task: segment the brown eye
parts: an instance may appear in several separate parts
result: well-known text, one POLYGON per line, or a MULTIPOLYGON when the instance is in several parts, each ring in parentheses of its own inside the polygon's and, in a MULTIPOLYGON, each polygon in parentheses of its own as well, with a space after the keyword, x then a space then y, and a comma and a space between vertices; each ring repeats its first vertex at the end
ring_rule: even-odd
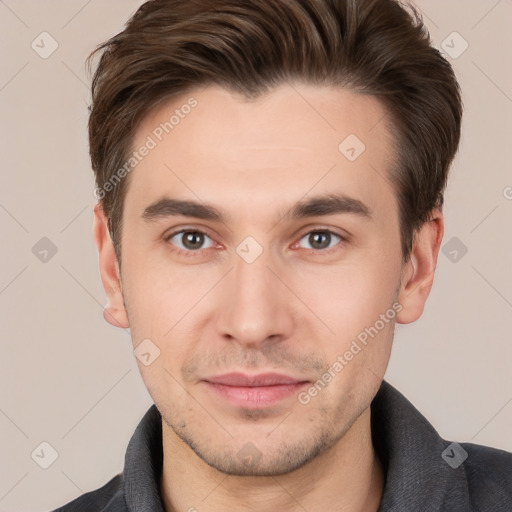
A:
POLYGON ((301 240, 307 240, 311 247, 311 249, 320 251, 328 249, 332 247, 331 244, 333 241, 333 236, 335 239, 344 240, 341 236, 336 234, 331 231, 327 230, 316 230, 318 231, 313 231, 305 235, 301 240))
MULTIPOLYGON (((182 230, 171 234, 167 238, 167 240, 177 247, 179 252, 193 252, 209 247, 204 247, 205 239, 210 237, 203 232, 195 230, 182 230)), ((213 241, 210 246, 213 246, 213 241)))

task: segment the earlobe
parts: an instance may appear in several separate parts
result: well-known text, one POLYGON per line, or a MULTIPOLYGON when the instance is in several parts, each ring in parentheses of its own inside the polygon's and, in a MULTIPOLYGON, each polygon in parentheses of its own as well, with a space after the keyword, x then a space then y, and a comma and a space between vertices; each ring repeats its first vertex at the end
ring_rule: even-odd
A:
POLYGON ((107 304, 103 312, 103 316, 107 322, 116 327, 125 328, 129 328, 129 319, 124 305, 119 268, 117 258, 108 228, 107 220, 100 203, 97 203, 94 209, 94 216, 93 235, 98 250, 101 279, 107 296, 107 304))
POLYGON ((404 265, 398 300, 402 306, 402 310, 397 315, 397 322, 405 324, 416 321, 421 315, 432 287, 440 246, 444 232, 444 222, 442 212, 435 207, 431 213, 430 220, 425 223, 416 234, 411 253, 408 260, 404 265))

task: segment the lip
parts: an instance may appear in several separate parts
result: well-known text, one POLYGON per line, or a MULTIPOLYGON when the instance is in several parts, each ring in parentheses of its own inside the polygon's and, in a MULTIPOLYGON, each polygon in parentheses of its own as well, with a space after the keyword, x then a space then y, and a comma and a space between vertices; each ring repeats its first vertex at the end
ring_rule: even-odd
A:
POLYGON ((203 379, 211 383, 219 384, 236 387, 259 387, 279 385, 288 385, 300 383, 305 381, 282 374, 270 372, 255 375, 251 375, 238 372, 234 372, 222 375, 203 379))
POLYGON ((210 391, 235 406, 240 407, 257 409, 271 406, 282 400, 298 393, 300 389, 310 382, 298 379, 286 375, 275 373, 266 373, 255 375, 251 375, 240 373, 230 373, 222 375, 206 378, 204 381, 210 391))

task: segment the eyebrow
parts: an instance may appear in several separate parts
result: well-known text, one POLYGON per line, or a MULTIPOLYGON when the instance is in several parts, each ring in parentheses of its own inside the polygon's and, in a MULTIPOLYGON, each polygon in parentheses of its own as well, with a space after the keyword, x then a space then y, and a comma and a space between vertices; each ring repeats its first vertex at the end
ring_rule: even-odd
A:
MULTIPOLYGON (((318 196, 298 202, 282 215, 281 220, 289 220, 346 213, 355 215, 365 218, 371 219, 372 215, 371 210, 361 201, 341 193, 318 196)), ((190 200, 181 200, 173 198, 165 197, 146 207, 141 217, 148 222, 174 216, 182 216, 225 223, 226 219, 224 214, 214 206, 190 200)))

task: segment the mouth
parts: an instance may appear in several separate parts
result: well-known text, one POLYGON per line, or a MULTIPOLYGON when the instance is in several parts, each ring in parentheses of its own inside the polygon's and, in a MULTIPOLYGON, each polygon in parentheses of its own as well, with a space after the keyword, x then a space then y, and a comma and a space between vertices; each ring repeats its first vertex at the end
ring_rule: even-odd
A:
POLYGON ((251 408, 255 409, 269 407, 285 399, 297 394, 301 389, 310 383, 309 381, 294 378, 286 375, 274 373, 267 373, 256 375, 249 375, 241 373, 231 373, 207 378, 203 381, 207 386, 208 390, 221 399, 237 407, 251 408))

